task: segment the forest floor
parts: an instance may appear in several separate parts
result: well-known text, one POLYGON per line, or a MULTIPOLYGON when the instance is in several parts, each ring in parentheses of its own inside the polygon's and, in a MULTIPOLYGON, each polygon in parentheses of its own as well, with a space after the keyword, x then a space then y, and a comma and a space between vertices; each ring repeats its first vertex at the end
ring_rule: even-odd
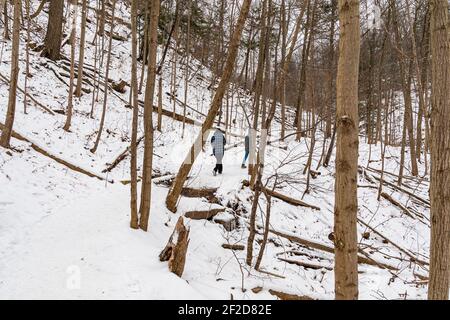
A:
MULTIPOLYGON (((245 266, 245 251, 232 251, 221 246, 226 243, 247 245, 249 215, 253 194, 242 182, 248 178, 247 170, 240 168, 243 155, 244 117, 237 100, 248 106, 250 97, 239 90, 234 90, 230 99, 236 121, 227 138, 230 149, 225 153, 223 175, 212 176, 214 161, 209 143, 196 161, 186 187, 198 189, 215 189, 215 199, 181 197, 176 215, 167 210, 164 203, 170 177, 175 174, 199 130, 198 126, 188 124, 181 139, 182 123, 164 115, 162 133, 155 131, 154 166, 155 177, 152 189, 152 204, 148 233, 130 229, 129 188, 129 156, 109 172, 103 172, 130 144, 131 110, 126 107, 129 91, 123 94, 110 91, 105 128, 97 153, 89 152, 96 137, 103 98, 102 91, 96 104, 93 119, 89 117, 92 93, 73 100, 75 112, 70 133, 63 130, 68 87, 62 80, 67 64, 64 60, 54 64, 31 51, 28 90, 35 101, 30 101, 26 115, 23 109, 23 94, 18 95, 15 131, 29 141, 12 139, 13 150, 0 149, 0 298, 110 299, 276 299, 275 291, 319 299, 332 299, 334 295, 333 254, 326 249, 334 247, 328 236, 333 230, 334 176, 334 153, 329 167, 317 166, 321 160, 323 136, 317 132, 312 168, 321 174, 311 181, 310 192, 305 194, 306 177, 303 173, 311 142, 311 138, 303 138, 298 143, 292 136, 283 143, 275 142, 268 146, 264 182, 270 177, 278 176, 276 192, 318 207, 319 210, 290 204, 272 196, 271 215, 271 231, 259 272, 245 266), (210 220, 184 219, 191 230, 185 270, 181 279, 169 272, 166 264, 157 258, 165 245, 179 216, 188 211, 226 210, 210 220), (37 149, 69 162, 102 179, 77 172, 37 151, 37 149), (234 228, 228 232, 217 219, 234 220, 234 228), (38 106, 36 102, 54 111, 49 113, 38 106), (303 239, 300 243, 291 236, 303 239)), ((400 190, 395 187, 396 177, 386 173, 383 190, 391 201, 383 197, 377 200, 381 161, 380 145, 368 145, 360 140, 358 188, 359 211, 358 236, 361 260, 359 267, 360 299, 426 299, 429 243, 429 203, 427 178, 405 178, 400 190)), ((188 103, 200 112, 188 110, 188 116, 201 123, 213 94, 209 89, 211 73, 194 60, 191 64, 196 71, 189 81, 188 103)), ((115 40, 110 77, 116 81, 123 79, 129 83, 130 43, 115 40)), ((398 147, 387 147, 385 171, 398 173, 400 151, 398 147)), ((11 45, 3 42, 0 60, 0 73, 9 78, 11 45)), ((4 124, 8 95, 8 85, 0 81, 0 122, 4 124)), ((90 44, 95 26, 88 25, 86 61, 88 66, 94 65, 94 46, 90 44)), ((163 92, 170 92, 170 52, 163 70, 163 92)), ((267 200, 262 196, 256 224, 262 227, 267 200)), ((178 68, 178 97, 184 94, 183 66, 178 68)), ((25 42, 22 38, 20 68, 25 71, 25 42)), ((274 123, 270 140, 279 139, 279 123, 274 123)), ((173 102, 165 93, 163 103, 165 110, 172 110, 173 102)), ((254 255, 258 253, 262 234, 257 234, 254 255)), ((33 33, 33 40, 43 39, 42 30, 33 33)), ((142 163, 143 145, 139 144, 138 164, 142 163)), ((126 26, 119 25, 116 32, 126 34, 126 26)), ((19 88, 24 86, 24 75, 20 72, 19 88)), ((176 112, 182 114, 182 104, 176 103, 176 112)), ((121 16, 127 17, 127 8, 120 8, 121 16)), ((68 57, 70 47, 65 46, 62 53, 68 57)), ((45 25, 46 18, 40 17, 37 22, 45 25)), ((422 163, 419 169, 422 177, 424 168, 422 163)), ((270 179, 269 189, 275 179, 270 179)))

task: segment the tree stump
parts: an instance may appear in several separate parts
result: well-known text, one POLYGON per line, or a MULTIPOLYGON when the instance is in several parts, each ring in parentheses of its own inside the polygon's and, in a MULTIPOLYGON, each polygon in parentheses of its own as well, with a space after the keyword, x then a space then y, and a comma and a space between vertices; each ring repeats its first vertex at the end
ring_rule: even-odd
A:
POLYGON ((183 217, 179 217, 178 221, 172 234, 169 239, 167 244, 160 254, 159 257, 160 261, 168 261, 168 266, 170 271, 181 277, 184 270, 185 263, 187 250, 189 242, 189 234, 190 230, 186 228, 184 224, 183 217))

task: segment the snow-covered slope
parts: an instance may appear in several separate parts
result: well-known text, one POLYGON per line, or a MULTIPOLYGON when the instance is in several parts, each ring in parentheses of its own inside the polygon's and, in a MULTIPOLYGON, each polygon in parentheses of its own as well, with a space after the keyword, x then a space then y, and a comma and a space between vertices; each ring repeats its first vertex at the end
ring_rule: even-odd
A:
MULTIPOLYGON (((236 122, 228 139, 231 148, 226 152, 223 175, 214 177, 211 172, 214 163, 209 144, 196 161, 187 184, 196 188, 217 188, 216 196, 221 204, 212 204, 205 199, 181 197, 177 214, 170 213, 163 204, 169 188, 156 179, 153 188, 149 233, 129 229, 129 186, 120 182, 129 179, 129 158, 122 161, 110 172, 102 172, 130 145, 131 111, 127 106, 129 87, 124 95, 110 91, 104 132, 97 152, 93 154, 89 151, 95 140, 100 118, 103 94, 95 105, 94 117, 90 119, 92 93, 74 99, 75 112, 71 132, 63 131, 65 116, 59 113, 50 114, 28 99, 28 114, 23 113, 23 94, 18 94, 14 130, 35 144, 12 139, 13 150, 0 149, 0 298, 52 298, 205 299, 276 299, 269 289, 318 299, 330 299, 334 297, 333 256, 330 252, 309 248, 271 232, 261 265, 263 272, 248 269, 245 263, 245 251, 232 251, 222 248, 223 243, 238 243, 246 246, 248 217, 253 193, 241 183, 248 178, 246 170, 240 168, 243 155, 242 135, 245 125, 237 94, 245 105, 250 98, 237 89, 229 100, 233 104, 236 122), (191 231, 185 271, 181 279, 169 272, 166 264, 159 261, 158 256, 170 235, 179 215, 191 210, 205 210, 224 206, 227 212, 220 215, 235 218, 238 226, 230 232, 213 220, 185 220, 191 231), (102 180, 76 172, 36 151, 35 146, 99 176, 102 180), (263 287, 257 294, 250 289, 263 287), (291 261, 301 262, 304 266, 299 266, 291 261)), ((359 177, 359 235, 361 255, 371 262, 391 266, 392 270, 382 269, 380 265, 360 264, 360 297, 367 299, 426 298, 426 284, 423 280, 426 275, 429 246, 429 207, 421 199, 428 199, 428 179, 406 179, 402 188, 417 198, 389 187, 384 187, 384 192, 409 209, 401 209, 385 199, 377 200, 377 173, 373 170, 364 170, 359 177), (368 228, 363 223, 375 229, 379 234, 368 228)), ((292 137, 282 144, 275 142, 268 147, 265 179, 277 175, 279 184, 277 192, 319 207, 319 210, 296 206, 272 197, 271 230, 318 243, 331 248, 333 244, 328 238, 333 228, 333 205, 334 163, 317 169, 321 174, 311 181, 310 193, 304 195, 306 176, 302 172, 307 161, 310 139, 305 137, 298 144, 292 137)), ((155 132, 154 169, 157 175, 170 175, 175 173, 199 130, 198 126, 187 125, 186 134, 181 138, 182 123, 164 115, 162 133, 155 132)), ((27 89, 37 102, 55 111, 66 109, 68 88, 54 73, 64 73, 64 60, 55 64, 31 51, 31 75, 27 89)), ((188 110, 188 116, 200 122, 208 109, 212 94, 209 88, 211 73, 194 60, 193 68, 197 71, 190 81, 188 104, 202 113, 188 110)), ((110 78, 130 82, 130 42, 114 41, 110 78)), ((360 166, 381 169, 380 146, 370 146, 360 141, 360 166)), ((2 75, 9 77, 11 42, 2 42, 0 69, 2 75)), ((88 67, 94 65, 94 24, 88 24, 86 62, 88 67)), ((386 171, 393 173, 398 171, 398 148, 387 148, 386 171)), ((8 96, 8 85, 0 81, 0 122, 4 122, 8 96)), ((25 53, 25 34, 23 30, 20 54, 20 88, 24 87, 25 53)), ((170 51, 163 72, 163 92, 170 91, 170 51)), ((318 134, 312 168, 320 161, 323 138, 318 134)), ((179 98, 184 95, 183 66, 177 70, 179 98)), ((33 41, 40 42, 45 28, 33 28, 33 41)), ((165 109, 172 110, 172 99, 165 93, 163 104, 165 109)), ((116 32, 126 35, 130 33, 126 26, 118 24, 116 32)), ((274 123, 271 139, 276 140, 280 128, 274 123)), ((129 15, 126 7, 119 7, 119 13, 126 19, 129 15)), ((36 22, 45 27, 46 16, 43 12, 36 22)), ((264 218, 260 210, 256 223, 263 226, 264 218)), ((258 233, 254 249, 257 255, 261 237, 258 233)), ((140 144, 138 164, 142 163, 143 150, 140 144)), ((262 196, 260 207, 265 213, 266 201, 262 196)), ((182 113, 182 104, 176 103, 176 113, 182 113)), ((63 53, 68 58, 70 47, 64 46, 63 53)), ((394 182, 395 176, 385 175, 386 180, 394 182)), ((140 137, 143 125, 140 120, 140 137)))

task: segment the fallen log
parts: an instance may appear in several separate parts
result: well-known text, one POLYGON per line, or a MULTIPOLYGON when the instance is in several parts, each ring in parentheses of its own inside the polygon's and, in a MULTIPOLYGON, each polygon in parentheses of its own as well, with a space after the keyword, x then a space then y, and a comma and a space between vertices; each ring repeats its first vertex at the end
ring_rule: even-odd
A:
MULTIPOLYGON (((300 244, 306 247, 312 248, 318 250, 324 251, 329 253, 334 254, 334 248, 327 246, 323 244, 304 239, 300 238, 296 236, 290 235, 277 231, 273 229, 269 229, 270 232, 274 234, 300 244)), ((374 266, 378 266, 384 269, 395 270, 399 270, 392 266, 382 263, 378 262, 367 255, 363 250, 359 248, 358 251, 360 253, 367 256, 365 257, 358 255, 358 263, 366 264, 374 266)))
POLYGON ((181 195, 191 198, 198 198, 214 196, 216 191, 217 191, 217 188, 204 188, 198 189, 186 187, 182 189, 181 195))
POLYGON ((309 259, 315 259, 320 261, 323 260, 332 261, 332 259, 315 255, 310 254, 294 250, 289 250, 281 252, 280 252, 275 255, 289 254, 297 256, 304 256, 308 258, 309 259))
MULTIPOLYGON (((264 193, 269 194, 269 195, 295 206, 300 206, 310 208, 316 210, 321 210, 319 207, 309 204, 301 200, 295 199, 282 194, 275 191, 273 191, 265 187, 262 187, 264 193)), ((243 180, 242 183, 244 186, 249 187, 251 183, 247 180, 243 180)))
MULTIPOLYGON (((422 181, 420 180, 426 181, 428 182, 429 180, 425 178, 421 177, 409 176, 403 175, 402 178, 405 179, 416 181, 422 181)), ((378 169, 370 167, 365 168, 370 171, 375 172, 379 174, 381 174, 382 171, 378 169)), ((397 178, 399 177, 398 175, 384 170, 383 173, 386 174, 393 176, 397 178)))
POLYGON ((168 266, 170 271, 181 277, 184 270, 187 250, 189 242, 189 234, 190 230, 186 228, 184 224, 183 217, 180 216, 177 222, 174 230, 168 241, 165 247, 160 254, 159 258, 161 262, 165 261, 169 261, 168 266))
POLYGON ((182 190, 181 195, 185 197, 192 198, 205 198, 211 203, 219 204, 221 203, 215 194, 217 190, 217 188, 206 188, 198 189, 186 187, 185 186, 182 190))
MULTIPOLYGON (((120 35, 116 33, 113 32, 112 35, 112 37, 114 40, 121 41, 123 42, 128 40, 128 38, 120 35)), ((111 33, 107 30, 105 30, 105 34, 108 36, 110 36, 111 33)))
POLYGON ((264 192, 269 194, 274 197, 284 201, 295 206, 300 206, 310 208, 316 210, 321 210, 319 207, 312 205, 297 199, 294 199, 282 194, 264 187, 264 192))
MULTIPOLYGON (((45 106, 34 98, 33 96, 28 93, 26 95, 34 104, 42 109, 48 113, 52 115, 55 115, 55 112, 47 107, 45 106)), ((0 73, 0 78, 4 83, 9 84, 10 82, 10 81, 7 77, 0 73)), ((23 94, 25 94, 25 91, 21 88, 18 86, 17 85, 17 90, 21 92, 23 94)))
POLYGON ((281 300, 314 300, 314 299, 308 296, 303 295, 303 296, 296 295, 283 292, 271 289, 269 289, 269 293, 277 297, 281 300))
MULTIPOLYGON (((182 117, 184 116, 177 113, 174 114, 173 112, 165 109, 162 109, 162 114, 180 122, 183 122, 183 118, 185 118, 185 123, 193 125, 200 125, 202 124, 198 121, 196 121, 187 117, 182 117)), ((158 106, 153 106, 153 112, 159 113, 158 112, 158 106)), ((141 100, 139 100, 139 105, 142 107, 144 107, 144 102, 141 100)))
MULTIPOLYGON (((32 142, 27 138, 17 132, 13 131, 12 133, 12 137, 25 142, 30 143, 31 147, 37 152, 61 164, 74 171, 81 173, 90 177, 93 177, 103 181, 107 179, 91 172, 73 164, 50 153, 33 142, 32 142)), ((0 130, 3 130, 4 124, 0 123, 0 130)), ((108 180, 109 183, 114 183, 114 181, 108 180)))
POLYGON ((261 273, 265 274, 279 278, 283 279, 287 278, 285 276, 281 275, 271 272, 264 270, 260 268, 257 271, 261 273))
MULTIPOLYGON (((102 171, 102 173, 111 172, 120 162, 124 160, 130 151, 131 150, 131 146, 129 146, 110 164, 109 164, 107 168, 102 171)), ((143 136, 139 138, 136 143, 136 145, 137 147, 144 138, 144 136, 143 136)))
POLYGON ((255 287, 251 289, 253 293, 257 294, 258 293, 262 291, 263 289, 262 287, 258 286, 259 287, 255 287))
POLYGON ((382 192, 381 195, 382 197, 390 202, 395 206, 401 209, 405 214, 414 219, 416 219, 415 218, 409 210, 399 202, 385 192, 382 192))
MULTIPOLYGON (((160 172, 160 171, 156 169, 157 170, 153 170, 152 177, 152 179, 156 179, 163 178, 169 175, 169 176, 173 176, 169 173, 170 174, 164 173, 164 174, 160 172)), ((129 179, 125 179, 127 180, 123 180, 119 181, 124 185, 127 185, 131 183, 131 180, 129 179)), ((141 176, 138 176, 137 182, 139 182, 143 179, 142 178, 141 176)))
MULTIPOLYGON (((414 198, 429 207, 430 207, 430 201, 429 201, 418 196, 412 192, 405 189, 401 187, 383 179, 382 183, 394 189, 402 192, 414 198)), ((365 169, 360 166, 359 166, 358 170, 360 173, 365 172, 366 175, 370 177, 375 179, 380 182, 381 180, 382 179, 374 175, 369 175, 365 170, 365 169)))
POLYGON ((429 265, 429 263, 413 256, 410 252, 396 244, 396 243, 389 239, 374 228, 369 225, 360 219, 358 217, 357 221, 364 226, 371 230, 376 234, 392 245, 400 251, 402 252, 410 258, 412 262, 417 262, 420 264, 425 265, 429 265))
POLYGON ((222 247, 226 249, 241 251, 245 249, 245 246, 244 245, 236 244, 222 244, 222 247))
MULTIPOLYGON (((55 70, 51 67, 47 68, 52 71, 56 77, 58 79, 62 82, 68 87, 70 88, 70 84, 66 82, 63 78, 64 77, 66 78, 70 78, 70 75, 65 73, 61 73, 55 70)), ((83 87, 81 89, 84 93, 89 94, 91 93, 91 90, 87 88, 83 87)))
POLYGON ((300 261, 296 260, 287 259, 278 257, 278 259, 284 262, 286 262, 290 264, 294 264, 305 268, 306 269, 315 269, 313 270, 325 269, 331 271, 333 270, 333 268, 320 265, 317 265, 300 261))
POLYGON ((167 94, 172 100, 175 99, 175 101, 183 106, 187 106, 185 107, 195 112, 204 117, 206 117, 207 116, 203 113, 195 109, 187 104, 186 104, 182 101, 176 97, 175 97, 173 93, 166 92, 166 96, 167 94))
POLYGON ((224 212, 225 210, 225 208, 217 208, 219 209, 214 209, 203 211, 189 211, 184 214, 185 217, 195 220, 200 220, 205 219, 207 220, 212 218, 219 213, 224 212))

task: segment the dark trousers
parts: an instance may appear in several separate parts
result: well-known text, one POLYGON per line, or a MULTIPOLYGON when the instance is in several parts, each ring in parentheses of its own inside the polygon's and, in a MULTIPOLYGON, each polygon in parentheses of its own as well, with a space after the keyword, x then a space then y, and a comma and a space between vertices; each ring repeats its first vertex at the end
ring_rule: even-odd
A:
POLYGON ((222 174, 223 169, 223 165, 221 164, 216 164, 215 169, 214 167, 214 171, 220 173, 218 174, 222 174))
POLYGON ((247 160, 249 155, 249 151, 245 151, 244 159, 243 160, 242 164, 245 164, 247 160))

